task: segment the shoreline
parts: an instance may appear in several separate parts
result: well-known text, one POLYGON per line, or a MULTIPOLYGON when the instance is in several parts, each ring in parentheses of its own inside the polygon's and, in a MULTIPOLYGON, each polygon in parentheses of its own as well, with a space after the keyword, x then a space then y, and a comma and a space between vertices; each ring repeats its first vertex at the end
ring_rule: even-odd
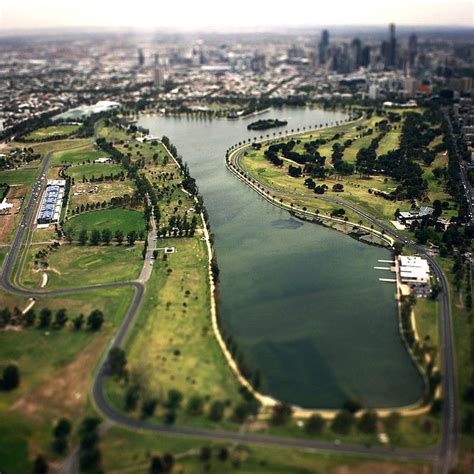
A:
MULTIPOLYGON (((362 229, 366 231, 387 244, 392 248, 395 240, 379 231, 365 226, 352 223, 337 218, 295 208, 280 202, 250 181, 249 177, 241 175, 232 160, 236 154, 251 146, 251 143, 244 143, 230 148, 226 156, 226 168, 237 177, 266 200, 277 207, 288 211, 294 217, 321 225, 343 233, 351 237, 356 238, 351 232, 347 233, 328 224, 351 226, 354 231, 362 229)), ((377 408, 370 409, 383 418, 396 411, 403 416, 417 416, 426 413, 430 410, 431 404, 424 403, 423 394, 418 400, 410 404, 395 407, 377 408)), ((318 408, 303 408, 292 404, 294 418, 307 418, 313 415, 320 415, 326 419, 333 419, 340 410, 318 408)), ((400 330, 399 335, 402 339, 412 362, 418 370, 426 386, 426 375, 413 355, 412 350, 407 345, 400 330)), ((301 135, 321 130, 323 127, 285 135, 284 137, 301 135)), ((397 297, 397 308, 399 328, 401 323, 400 316, 400 304, 397 297)), ((270 396, 269 398, 275 402, 266 405, 262 403, 263 408, 270 408, 278 402, 270 396)), ((355 239, 368 245, 381 245, 357 239, 355 239)), ((252 393, 256 393, 263 398, 267 396, 253 389, 252 393)), ((361 416, 364 410, 356 412, 355 417, 361 416)), ((256 141, 260 143, 272 141, 268 139, 256 141)), ((251 385, 246 379, 246 385, 251 385)))
MULTIPOLYGON (((239 384, 250 392, 261 404, 261 410, 257 418, 266 419, 270 416, 269 409, 282 402, 257 390, 242 374, 235 359, 230 352, 220 330, 217 313, 216 294, 216 287, 211 268, 213 249, 209 237, 209 229, 202 212, 201 217, 203 225, 203 231, 205 236, 208 255, 208 268, 210 299, 211 325, 216 340, 231 371, 239 384)), ((333 224, 346 226, 350 225, 357 229, 362 229, 374 235, 379 239, 392 247, 395 240, 380 232, 365 226, 346 222, 342 219, 293 208, 277 201, 260 189, 247 178, 239 174, 231 163, 231 156, 244 148, 251 146, 251 143, 244 143, 230 148, 225 160, 227 169, 261 196, 273 205, 287 211, 292 215, 297 212, 303 215, 294 217, 312 221, 319 220, 322 225, 329 227, 324 221, 333 224)), ((408 405, 370 409, 378 414, 381 418, 389 416, 395 410, 403 416, 415 416, 429 412, 430 405, 423 404, 423 396, 420 399, 408 405)), ((328 420, 332 420, 338 413, 340 409, 318 408, 304 408, 290 403, 293 410, 293 417, 305 419, 315 415, 319 415, 328 420)), ((327 127, 310 128, 306 130, 294 133, 287 133, 277 138, 279 139, 305 134, 321 130, 325 128, 331 128, 338 125, 331 125, 327 127)), ((171 155, 177 166, 182 167, 165 146, 166 151, 171 155)), ((355 417, 361 416, 365 410, 361 410, 356 413, 355 417)), ((346 122, 358 122, 362 117, 346 122)), ((264 139, 257 142, 265 142, 272 139, 264 139)), ((363 242, 371 246, 370 242, 363 242)))

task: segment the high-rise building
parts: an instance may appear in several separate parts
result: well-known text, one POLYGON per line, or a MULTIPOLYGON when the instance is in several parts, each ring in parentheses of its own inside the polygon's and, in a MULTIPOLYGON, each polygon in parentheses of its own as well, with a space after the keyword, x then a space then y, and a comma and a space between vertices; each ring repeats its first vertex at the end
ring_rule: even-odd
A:
POLYGON ((252 71, 256 73, 261 73, 265 71, 267 66, 266 62, 266 58, 265 54, 260 53, 256 53, 251 60, 250 65, 252 71))
POLYGON ((361 53, 361 66, 363 67, 367 67, 370 65, 371 57, 371 50, 370 46, 367 45, 363 47, 361 53))
POLYGON ((362 59, 362 44, 360 38, 356 38, 352 41, 351 46, 351 57, 352 65, 354 69, 358 69, 362 64, 361 65, 362 59))
POLYGON ((328 30, 323 30, 322 32, 321 39, 319 43, 319 64, 321 65, 325 64, 328 58, 329 40, 329 34, 328 30))
POLYGON ((139 67, 143 66, 145 61, 143 50, 140 47, 138 50, 138 63, 139 67))
POLYGON ((165 81, 165 74, 164 69, 161 65, 161 63, 160 58, 158 54, 155 54, 154 61, 154 75, 153 80, 155 89, 163 86, 165 81))
POLYGON ((395 33, 395 24, 391 23, 389 26, 389 39, 385 47, 385 66, 388 68, 392 68, 396 67, 397 63, 397 43, 395 33))
POLYGON ((418 42, 416 34, 411 34, 409 38, 408 47, 408 60, 410 67, 414 67, 416 59, 418 52, 418 42))

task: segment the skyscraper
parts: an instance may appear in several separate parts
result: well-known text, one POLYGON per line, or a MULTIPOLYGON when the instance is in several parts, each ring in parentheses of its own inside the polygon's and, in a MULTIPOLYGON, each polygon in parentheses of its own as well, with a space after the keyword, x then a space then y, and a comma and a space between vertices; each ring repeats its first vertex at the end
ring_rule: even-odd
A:
POLYGON ((362 64, 362 44, 360 38, 356 38, 352 41, 351 46, 351 59, 352 65, 354 69, 358 69, 362 64))
POLYGON ((327 59, 329 44, 329 34, 328 30, 323 30, 322 32, 321 39, 319 45, 319 64, 322 65, 326 63, 327 59))
POLYGON ((411 34, 409 38, 408 47, 408 58, 410 67, 413 67, 415 63, 416 57, 418 53, 418 42, 416 34, 411 34))
POLYGON ((391 23, 389 26, 389 39, 385 47, 385 66, 388 68, 394 68, 397 64, 397 43, 395 35, 395 24, 391 23))
POLYGON ((138 50, 138 63, 139 67, 143 66, 145 60, 143 51, 140 47, 138 50))

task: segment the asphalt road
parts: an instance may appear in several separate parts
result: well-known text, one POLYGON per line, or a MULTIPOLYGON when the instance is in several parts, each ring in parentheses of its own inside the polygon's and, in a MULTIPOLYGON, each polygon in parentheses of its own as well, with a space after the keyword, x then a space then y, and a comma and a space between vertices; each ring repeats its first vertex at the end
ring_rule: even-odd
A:
MULTIPOLYGON (((156 423, 128 418, 110 407, 104 395, 104 383, 107 373, 107 360, 104 356, 99 363, 92 389, 92 396, 97 408, 106 418, 114 423, 130 428, 170 434, 224 441, 266 444, 269 445, 310 449, 318 451, 394 459, 432 462, 437 466, 440 473, 447 473, 453 462, 456 445, 456 411, 453 344, 449 300, 446 280, 441 270, 431 256, 427 255, 423 249, 359 209, 348 203, 337 200, 338 204, 348 207, 369 221, 385 229, 388 234, 400 239, 428 258, 440 281, 441 291, 441 312, 443 367, 443 388, 445 395, 445 404, 442 443, 438 449, 412 450, 392 447, 340 444, 311 440, 280 437, 256 434, 188 427, 169 426, 156 423)), ((52 156, 48 153, 41 164, 39 177, 35 184, 9 251, 1 268, 0 285, 7 291, 24 296, 35 297, 64 294, 117 287, 131 286, 135 288, 134 298, 120 327, 109 347, 121 347, 134 321, 144 294, 144 284, 140 281, 129 281, 56 290, 31 290, 12 284, 12 278, 15 264, 22 249, 22 244, 29 228, 34 225, 37 208, 45 180, 44 178, 52 156)), ((150 265, 146 259, 143 265, 150 265)))

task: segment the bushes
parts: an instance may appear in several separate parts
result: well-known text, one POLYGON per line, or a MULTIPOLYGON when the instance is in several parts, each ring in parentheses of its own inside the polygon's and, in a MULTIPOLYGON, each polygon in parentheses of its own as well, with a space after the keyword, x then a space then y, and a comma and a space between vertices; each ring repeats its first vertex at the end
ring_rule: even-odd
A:
POLYGON ((316 414, 310 417, 307 421, 305 425, 305 429, 308 434, 312 435, 316 434, 320 434, 324 428, 325 424, 325 420, 320 415, 316 414))
POLYGON ((332 421, 331 428, 333 432, 343 435, 348 435, 354 423, 354 418, 353 414, 346 410, 340 410, 332 421))
POLYGON ((277 425, 285 425, 291 418, 293 411, 290 405, 286 403, 279 403, 272 408, 271 420, 272 424, 277 425))
POLYGON ((100 421, 98 418, 90 417, 86 417, 81 424, 79 432, 80 438, 79 463, 80 472, 97 472, 100 463, 101 455, 97 445, 99 438, 97 430, 100 421))
POLYGON ((20 376, 18 367, 14 364, 10 364, 5 366, 2 372, 2 376, 0 380, 0 387, 2 390, 9 391, 14 389, 18 387, 20 383, 20 376))

